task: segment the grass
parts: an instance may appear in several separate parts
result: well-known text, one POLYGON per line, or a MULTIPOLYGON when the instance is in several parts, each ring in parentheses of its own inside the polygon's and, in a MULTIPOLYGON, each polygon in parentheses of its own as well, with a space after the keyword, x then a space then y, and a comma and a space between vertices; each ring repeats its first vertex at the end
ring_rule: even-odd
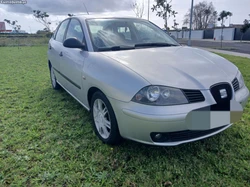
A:
POLYGON ((237 49, 238 48, 228 47, 221 47, 223 48, 219 47, 212 47, 213 49, 222 50, 232 51, 236 51, 237 49))
MULTIPOLYGON (((0 141, 0 186, 92 186, 143 186, 147 187, 158 186, 188 186, 219 186, 232 187, 250 186, 250 103, 248 103, 242 119, 227 130, 216 136, 204 140, 175 147, 157 147, 144 145, 126 140, 121 146, 111 147, 100 142, 93 132, 90 120, 90 115, 70 96, 64 91, 52 91, 48 72, 45 46, 35 47, 0 47, 0 141)), ((222 55, 237 65, 244 75, 246 84, 250 89, 250 59, 224 55, 222 55)))

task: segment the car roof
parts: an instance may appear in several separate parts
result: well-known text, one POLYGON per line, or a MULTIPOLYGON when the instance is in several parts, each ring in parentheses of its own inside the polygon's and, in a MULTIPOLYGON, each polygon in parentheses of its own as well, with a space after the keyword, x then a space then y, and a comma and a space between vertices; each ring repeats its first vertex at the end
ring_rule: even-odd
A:
POLYGON ((120 17, 115 16, 103 15, 93 14, 87 15, 89 14, 77 14, 79 15, 72 16, 72 18, 74 17, 82 20, 91 19, 99 19, 97 18, 102 19, 102 18, 105 19, 109 18, 122 19, 120 18, 127 19, 139 19, 141 18, 137 18, 132 16, 131 17, 127 16, 118 16, 120 17))

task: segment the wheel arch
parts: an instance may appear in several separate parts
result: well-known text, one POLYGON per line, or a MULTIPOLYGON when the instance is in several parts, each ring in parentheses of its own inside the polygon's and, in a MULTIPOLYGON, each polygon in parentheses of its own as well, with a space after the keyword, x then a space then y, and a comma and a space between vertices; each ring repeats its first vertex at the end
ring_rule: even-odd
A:
POLYGON ((93 124, 95 131, 95 132, 100 139, 105 143, 112 144, 110 145, 115 145, 120 143, 122 139, 121 134, 120 136, 119 124, 117 120, 116 113, 109 99, 106 94, 96 87, 91 87, 88 91, 88 102, 90 103, 97 100, 92 100, 94 99, 101 99, 101 100, 105 105, 109 114, 109 120, 111 124, 111 128, 109 129, 112 129, 110 134, 108 137, 108 139, 106 139, 100 135, 100 132, 98 132, 98 127, 97 129, 96 123, 94 119, 94 109, 93 111, 91 106, 90 109, 90 111, 92 116, 93 124), (96 92, 97 94, 97 95, 95 94, 96 92))
POLYGON ((51 68, 52 67, 51 62, 52 61, 48 60, 48 67, 51 68))
POLYGON ((89 88, 87 95, 87 99, 90 110, 91 110, 91 100, 95 92, 99 91, 103 93, 105 96, 105 92, 104 94, 103 91, 102 92, 99 88, 92 86, 94 87, 89 88))

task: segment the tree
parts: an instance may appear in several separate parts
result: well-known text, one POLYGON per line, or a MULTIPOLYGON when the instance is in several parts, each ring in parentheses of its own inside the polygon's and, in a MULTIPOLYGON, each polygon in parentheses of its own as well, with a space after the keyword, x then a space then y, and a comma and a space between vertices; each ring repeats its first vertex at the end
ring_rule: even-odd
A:
POLYGON ((250 21, 246 19, 245 19, 243 23, 245 24, 241 27, 241 29, 240 30, 242 34, 241 37, 241 43, 244 35, 250 27, 250 21))
MULTIPOLYGON (((174 26, 172 26, 173 29, 177 31, 177 38, 179 38, 178 34, 179 36, 179 28, 178 27, 179 23, 176 22, 176 19, 172 20, 174 21, 174 26)), ((172 37, 173 37, 173 36, 172 35, 172 37)))
POLYGON ((180 24, 176 22, 176 19, 172 20, 174 21, 174 26, 172 26, 173 29, 178 30, 178 25, 180 24))
POLYGON ((228 17, 229 15, 229 27, 231 23, 231 18, 233 15, 230 11, 228 17))
POLYGON ((13 21, 7 20, 9 19, 4 19, 5 22, 11 26, 16 33, 18 33, 20 31, 21 27, 21 25, 16 24, 19 22, 17 20, 13 21))
MULTIPOLYGON (((193 29, 205 29, 211 24, 215 24, 217 20, 217 12, 212 2, 209 3, 205 1, 204 1, 195 5, 193 9, 193 16, 192 25, 193 29)), ((191 11, 189 8, 189 10, 184 17, 183 25, 189 25, 190 21, 190 17, 191 11)))
POLYGON ((134 12, 136 16, 136 17, 141 18, 142 18, 142 17, 144 13, 144 0, 142 2, 138 2, 138 0, 136 0, 132 5, 132 9, 134 12))
POLYGON ((49 32, 51 31, 50 28, 51 23, 48 19, 49 15, 48 16, 47 12, 43 12, 39 10, 33 10, 33 15, 37 22, 41 23, 45 28, 44 29, 44 30, 49 32))
POLYGON ((231 17, 233 14, 231 12, 223 10, 219 15, 218 21, 221 21, 221 28, 222 26, 221 33, 221 49, 222 47, 223 34, 223 30, 225 26, 224 23, 225 23, 225 19, 227 19, 229 15, 231 17))
POLYGON ((156 16, 162 17, 164 19, 165 23, 164 27, 165 27, 167 31, 168 29, 168 20, 171 16, 176 17, 176 14, 179 14, 175 11, 174 11, 171 4, 172 0, 154 0, 156 1, 156 5, 153 5, 152 10, 153 12, 156 11, 156 16))

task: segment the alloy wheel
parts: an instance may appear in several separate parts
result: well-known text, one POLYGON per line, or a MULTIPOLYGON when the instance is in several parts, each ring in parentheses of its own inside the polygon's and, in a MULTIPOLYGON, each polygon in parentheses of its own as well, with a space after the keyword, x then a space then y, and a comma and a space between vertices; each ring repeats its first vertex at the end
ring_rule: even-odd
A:
POLYGON ((109 113, 108 109, 105 104, 101 99, 97 99, 94 101, 93 110, 93 115, 96 128, 101 137, 105 139, 109 138, 111 131, 111 122, 109 113))

